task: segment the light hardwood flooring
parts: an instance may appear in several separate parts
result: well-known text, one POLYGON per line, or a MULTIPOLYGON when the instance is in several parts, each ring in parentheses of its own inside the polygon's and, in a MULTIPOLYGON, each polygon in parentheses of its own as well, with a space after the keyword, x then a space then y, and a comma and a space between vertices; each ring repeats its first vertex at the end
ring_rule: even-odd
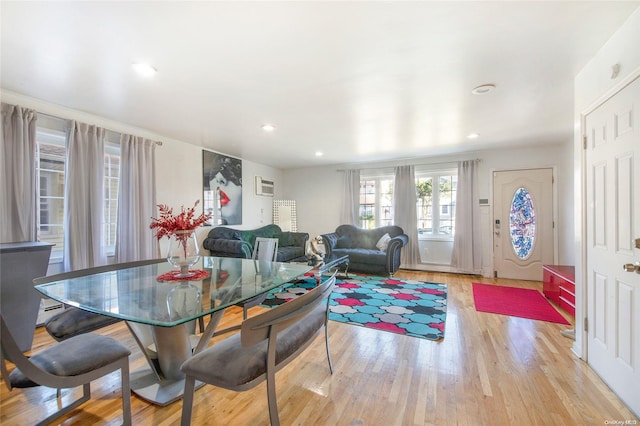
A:
MULTIPOLYGON (((277 397, 282 425, 605 425, 612 421, 635 422, 639 421, 589 367, 571 352, 572 341, 559 333, 567 326, 475 311, 471 283, 475 281, 503 285, 541 289, 541 283, 402 270, 396 276, 448 284, 448 304, 444 339, 438 342, 398 335, 330 321, 330 341, 335 373, 329 373, 322 337, 277 375, 277 397)), ((192 425, 265 425, 269 423, 265 383, 250 391, 238 393, 208 386, 196 391, 192 425)), ((45 388, 8 391, 2 382, 0 410, 0 424, 4 426, 32 424, 58 408, 54 390, 45 388)), ((118 372, 92 384, 92 399, 62 419, 64 425, 121 424, 120 382, 118 372)), ((132 395, 133 425, 174 425, 180 422, 182 403, 177 402, 165 407, 154 406, 132 395)), ((123 323, 104 328, 101 332, 127 344, 132 350, 130 361, 132 371, 146 363, 123 323)), ((54 342, 43 329, 37 329, 32 351, 36 352, 54 342)), ((227 310, 222 324, 241 321, 241 309, 227 310)), ((63 397, 78 395, 79 390, 63 390, 63 397)))

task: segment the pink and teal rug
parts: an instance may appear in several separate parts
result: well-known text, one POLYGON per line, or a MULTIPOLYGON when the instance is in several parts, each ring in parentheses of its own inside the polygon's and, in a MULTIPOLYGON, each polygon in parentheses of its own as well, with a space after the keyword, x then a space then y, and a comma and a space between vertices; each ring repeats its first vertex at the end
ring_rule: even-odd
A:
MULTIPOLYGON (((447 300, 447 285, 443 284, 376 276, 350 274, 350 278, 338 278, 330 300, 330 308, 329 319, 345 323, 432 340, 438 340, 444 338, 447 300)), ((314 277, 292 281, 289 286, 269 294, 263 305, 269 307, 277 306, 303 294, 316 285, 314 277)))

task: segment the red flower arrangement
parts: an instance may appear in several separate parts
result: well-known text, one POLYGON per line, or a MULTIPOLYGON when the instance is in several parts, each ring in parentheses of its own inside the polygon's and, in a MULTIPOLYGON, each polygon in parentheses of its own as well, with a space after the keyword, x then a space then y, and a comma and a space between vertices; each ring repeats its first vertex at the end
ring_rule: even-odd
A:
POLYGON ((185 209, 183 205, 179 214, 174 215, 173 210, 168 205, 162 204, 158 205, 160 216, 159 218, 151 218, 152 222, 149 227, 155 231, 155 236, 159 239, 165 236, 169 237, 179 231, 193 231, 210 219, 211 215, 203 213, 195 218, 195 209, 199 203, 198 199, 192 208, 185 209))

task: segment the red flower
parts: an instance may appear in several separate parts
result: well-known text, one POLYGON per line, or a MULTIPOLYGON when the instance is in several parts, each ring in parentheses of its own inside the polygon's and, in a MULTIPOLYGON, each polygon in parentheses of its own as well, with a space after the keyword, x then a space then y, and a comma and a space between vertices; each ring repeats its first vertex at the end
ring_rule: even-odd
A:
POLYGON ((186 209, 182 205, 180 214, 173 215, 173 208, 163 204, 158 205, 160 216, 159 218, 151 218, 152 222, 149 227, 155 231, 155 236, 159 239, 165 236, 169 236, 176 233, 176 231, 193 231, 207 221, 212 215, 203 213, 195 218, 195 208, 200 203, 198 199, 192 208, 186 209))

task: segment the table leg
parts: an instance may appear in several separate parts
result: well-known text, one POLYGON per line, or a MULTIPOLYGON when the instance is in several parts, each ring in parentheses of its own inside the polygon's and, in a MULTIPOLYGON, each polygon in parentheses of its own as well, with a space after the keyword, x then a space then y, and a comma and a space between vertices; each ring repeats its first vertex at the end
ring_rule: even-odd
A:
POLYGON ((184 324, 173 327, 160 327, 154 326, 154 331, 158 361, 162 375, 165 379, 172 380, 177 380, 182 379, 186 376, 180 371, 180 367, 191 355, 191 346, 188 332, 184 324))
MULTIPOLYGON (((190 341, 188 329, 186 325, 171 327, 153 327, 153 331, 157 356, 155 360, 147 356, 148 361, 151 368, 145 368, 132 372, 130 380, 132 392, 150 402, 158 405, 165 406, 182 398, 184 390, 184 374, 180 371, 180 367, 185 360, 192 356, 192 346, 190 341)), ((214 313, 205 332, 200 338, 195 351, 197 352, 205 348, 225 310, 221 310, 214 313)), ((134 330, 130 327, 142 351, 147 354, 149 349, 143 346, 145 339, 139 338, 134 330)), ((196 389, 203 386, 202 382, 196 381, 196 389)))

